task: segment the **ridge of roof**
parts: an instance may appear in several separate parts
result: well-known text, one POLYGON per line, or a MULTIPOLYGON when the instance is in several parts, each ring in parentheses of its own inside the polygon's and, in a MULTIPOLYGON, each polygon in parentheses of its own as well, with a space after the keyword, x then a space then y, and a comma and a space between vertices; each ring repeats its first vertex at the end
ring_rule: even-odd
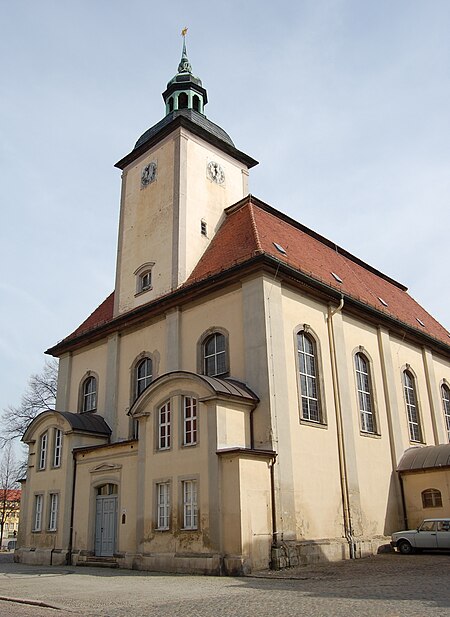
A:
POLYGON ((71 334, 52 348, 47 353, 87 333, 116 320, 119 325, 130 319, 138 318, 145 311, 155 310, 163 302, 184 294, 207 281, 255 262, 259 258, 265 259, 290 278, 302 277, 305 282, 337 297, 343 295, 357 307, 368 310, 374 314, 408 328, 412 331, 444 345, 446 349, 450 349, 450 333, 407 293, 407 288, 351 254, 334 243, 275 209, 250 194, 225 210, 226 217, 189 277, 180 288, 113 319, 114 292, 71 334), (284 249, 285 253, 280 252, 276 244, 284 249))

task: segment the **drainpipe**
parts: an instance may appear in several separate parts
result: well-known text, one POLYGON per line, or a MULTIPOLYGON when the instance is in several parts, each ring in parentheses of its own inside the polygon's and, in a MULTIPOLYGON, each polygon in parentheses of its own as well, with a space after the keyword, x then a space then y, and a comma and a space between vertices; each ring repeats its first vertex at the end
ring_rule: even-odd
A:
POLYGON ((339 304, 333 311, 330 306, 328 310, 327 321, 331 360, 333 388, 336 417, 337 437, 340 478, 343 511, 344 533, 349 546, 350 558, 355 560, 356 556, 355 543, 353 535, 352 522, 346 464, 342 414, 337 367, 337 362, 333 323, 332 319, 334 315, 341 311, 344 305, 344 298, 342 295, 339 304))
POLYGON ((74 526, 74 516, 75 494, 76 479, 77 461, 75 452, 73 452, 73 478, 72 491, 71 502, 70 523, 69 540, 68 553, 67 562, 68 560, 68 565, 72 565, 73 534, 74 526))

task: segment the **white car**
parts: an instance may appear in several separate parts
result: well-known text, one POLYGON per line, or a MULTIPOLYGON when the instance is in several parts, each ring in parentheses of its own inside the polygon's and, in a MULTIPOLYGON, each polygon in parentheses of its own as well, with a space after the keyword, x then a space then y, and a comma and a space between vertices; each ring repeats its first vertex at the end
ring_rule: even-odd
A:
POLYGON ((435 519, 426 519, 421 523, 417 529, 396 532, 392 534, 391 545, 397 549, 401 554, 409 554, 423 550, 450 550, 450 518, 437 518, 435 519))

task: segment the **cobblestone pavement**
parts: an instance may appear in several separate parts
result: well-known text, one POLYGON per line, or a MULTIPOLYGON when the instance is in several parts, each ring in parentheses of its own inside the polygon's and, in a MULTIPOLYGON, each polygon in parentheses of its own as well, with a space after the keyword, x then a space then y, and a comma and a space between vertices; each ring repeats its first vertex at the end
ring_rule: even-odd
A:
POLYGON ((250 577, 238 578, 168 575, 153 573, 92 568, 28 566, 13 563, 0 556, 0 614, 16 617, 140 617, 151 615, 178 617, 255 617, 271 617, 275 615, 311 617, 336 617, 362 614, 366 617, 450 617, 450 554, 424 554, 409 556, 386 554, 360 560, 295 568, 277 572, 264 572, 250 577), (8 602, 5 597, 44 602, 61 610, 8 602))

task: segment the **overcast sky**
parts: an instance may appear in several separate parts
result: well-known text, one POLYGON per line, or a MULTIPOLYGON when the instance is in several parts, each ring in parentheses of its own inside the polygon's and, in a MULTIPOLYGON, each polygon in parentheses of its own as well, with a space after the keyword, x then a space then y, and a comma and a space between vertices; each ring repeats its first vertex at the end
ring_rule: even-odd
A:
POLYGON ((251 193, 325 236, 408 287, 411 295, 449 329, 450 325, 449 245, 450 165, 450 4, 448 0, 277 0, 159 2, 155 0, 0 0, 1 16, 0 56, 1 60, 0 135, 1 204, 0 249, 0 409, 19 402, 29 375, 42 369, 45 359, 43 352, 78 326, 113 289, 121 173, 112 165, 130 151, 138 137, 165 115, 161 94, 177 69, 182 45, 180 30, 188 25, 187 47, 194 74, 201 78, 210 98, 204 113, 229 133, 237 147, 261 162, 250 174, 251 193))

